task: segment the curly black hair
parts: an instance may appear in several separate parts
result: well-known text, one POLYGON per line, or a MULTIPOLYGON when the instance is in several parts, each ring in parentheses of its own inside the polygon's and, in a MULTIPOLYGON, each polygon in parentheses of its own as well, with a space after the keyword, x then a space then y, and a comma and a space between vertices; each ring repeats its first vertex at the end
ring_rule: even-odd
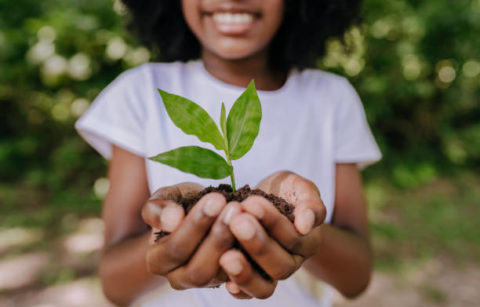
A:
MULTIPOLYGON (((287 71, 293 67, 301 69, 315 66, 315 61, 325 53, 326 41, 330 38, 342 38, 346 30, 359 21, 359 15, 361 0, 285 0, 286 9, 283 22, 270 45, 270 68, 279 71, 287 71)), ((185 61, 199 58, 201 51, 200 44, 185 22, 182 12, 180 0, 122 0, 129 12, 130 18, 129 27, 138 37, 142 43, 149 47, 160 61, 185 61)))

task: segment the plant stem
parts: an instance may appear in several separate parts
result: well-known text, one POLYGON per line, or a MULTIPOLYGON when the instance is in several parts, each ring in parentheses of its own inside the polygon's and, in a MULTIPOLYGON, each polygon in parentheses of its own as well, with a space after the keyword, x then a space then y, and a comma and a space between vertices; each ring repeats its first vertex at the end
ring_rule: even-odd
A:
POLYGON ((230 176, 231 180, 233 193, 235 193, 236 192, 235 179, 233 171, 233 170, 232 168, 232 172, 230 176))
POLYGON ((225 151, 227 157, 227 161, 228 165, 232 166, 232 170, 230 175, 232 188, 234 194, 236 191, 236 189, 235 180, 233 167, 228 150, 225 151))
POLYGON ((227 161, 228 165, 232 166, 232 170, 230 175, 232 188, 234 194, 236 191, 236 187, 234 174, 233 167, 230 156, 228 147, 227 136, 225 132, 225 131, 222 130, 224 135, 223 136, 225 146, 225 150, 224 151, 227 158, 227 161))

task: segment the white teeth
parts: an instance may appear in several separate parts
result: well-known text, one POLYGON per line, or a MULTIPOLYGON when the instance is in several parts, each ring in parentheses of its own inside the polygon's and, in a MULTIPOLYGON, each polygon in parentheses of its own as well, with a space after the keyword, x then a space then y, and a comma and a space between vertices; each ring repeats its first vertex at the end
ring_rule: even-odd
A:
POLYGON ((252 22, 254 18, 252 14, 244 13, 214 13, 213 16, 214 21, 219 23, 230 24, 246 24, 252 22))

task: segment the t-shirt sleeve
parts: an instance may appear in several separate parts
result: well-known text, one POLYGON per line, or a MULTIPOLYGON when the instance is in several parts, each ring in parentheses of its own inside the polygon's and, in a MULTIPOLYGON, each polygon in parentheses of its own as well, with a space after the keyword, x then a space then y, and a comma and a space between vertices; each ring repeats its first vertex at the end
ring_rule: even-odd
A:
POLYGON ((104 89, 80 119, 76 122, 75 127, 80 135, 96 150, 106 159, 110 159, 112 155, 113 144, 140 156, 145 156, 144 128, 145 120, 145 107, 142 103, 141 89, 135 84, 139 83, 138 68, 123 73, 104 89))
POLYGON ((373 136, 367 121, 364 109, 361 101, 353 86, 347 80, 342 78, 341 99, 337 102, 335 110, 334 137, 334 158, 336 163, 356 163, 362 168, 380 160, 382 155, 373 136))

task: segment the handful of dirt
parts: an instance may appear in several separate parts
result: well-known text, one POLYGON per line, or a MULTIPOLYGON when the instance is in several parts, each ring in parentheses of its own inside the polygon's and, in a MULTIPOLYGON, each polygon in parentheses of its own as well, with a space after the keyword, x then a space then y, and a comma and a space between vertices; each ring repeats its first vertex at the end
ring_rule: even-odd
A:
MULTIPOLYGON (((294 206, 281 198, 272 194, 266 193, 259 189, 251 189, 249 185, 246 185, 239 189, 234 194, 231 186, 227 184, 221 184, 217 187, 210 186, 197 193, 181 198, 173 200, 180 204, 181 204, 186 214, 190 211, 197 202, 206 194, 216 192, 222 194, 226 199, 227 203, 233 201, 241 202, 252 195, 262 196, 271 202, 277 209, 281 213, 285 216, 293 223, 293 214, 294 206)), ((156 241, 169 233, 164 231, 160 231, 155 233, 157 236, 156 241)))
MULTIPOLYGON (((271 202, 277 209, 281 213, 285 216, 293 223, 293 214, 294 206, 283 199, 272 194, 266 193, 259 189, 251 189, 249 185, 246 185, 239 189, 234 194, 231 186, 227 184, 221 184, 217 187, 210 186, 197 193, 181 198, 173 200, 180 204, 181 204, 186 214, 190 211, 197 202, 205 195, 209 193, 216 192, 222 194, 226 199, 227 203, 233 201, 241 202, 252 195, 262 196, 271 202)), ((232 247, 243 251, 245 255, 254 268, 266 279, 271 279, 249 256, 236 240, 232 247)), ((155 233, 156 237, 156 241, 169 234, 170 232, 160 231, 155 233)))

